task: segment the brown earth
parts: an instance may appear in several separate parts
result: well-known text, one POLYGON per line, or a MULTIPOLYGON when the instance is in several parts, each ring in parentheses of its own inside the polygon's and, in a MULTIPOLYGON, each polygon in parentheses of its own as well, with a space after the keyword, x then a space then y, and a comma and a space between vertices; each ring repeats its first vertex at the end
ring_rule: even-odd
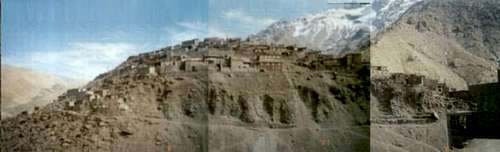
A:
POLYGON ((461 90, 466 90, 468 85, 496 82, 496 69, 499 58, 500 27, 500 1, 494 0, 429 0, 417 5, 411 9, 397 22, 385 31, 377 36, 372 44, 371 53, 371 64, 377 66, 386 66, 389 71, 395 73, 409 73, 420 74, 447 83, 448 86, 461 90))
POLYGON ((369 111, 366 66, 357 66, 339 67, 335 71, 321 68, 309 63, 322 63, 319 59, 302 52, 294 52, 295 48, 271 47, 261 51, 262 45, 255 45, 248 42, 233 42, 223 41, 223 45, 204 42, 195 46, 186 46, 168 49, 132 57, 115 69, 98 77, 80 90, 70 90, 53 103, 30 114, 25 114, 2 121, 0 147, 2 151, 174 151, 355 151, 368 151, 370 134, 368 125, 369 111), (252 60, 265 57, 256 53, 264 50, 264 54, 286 49, 294 55, 280 55, 281 68, 253 65, 247 68, 256 70, 238 71, 220 60, 213 60, 209 55, 221 57, 225 56, 246 58, 252 60), (198 57, 203 57, 203 63, 198 64, 198 57))
POLYGON ((78 87, 84 84, 84 81, 64 78, 40 72, 25 68, 2 64, 1 67, 1 117, 3 119, 7 117, 15 116, 23 111, 31 111, 36 106, 44 106, 54 100, 68 89, 78 87))

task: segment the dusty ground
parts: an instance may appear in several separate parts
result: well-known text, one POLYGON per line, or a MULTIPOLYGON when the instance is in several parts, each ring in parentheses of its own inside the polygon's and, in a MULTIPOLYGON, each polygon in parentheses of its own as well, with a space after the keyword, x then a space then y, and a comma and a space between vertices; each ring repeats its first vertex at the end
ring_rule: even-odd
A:
POLYGON ((469 141, 468 142, 465 148, 461 149, 455 149, 452 151, 461 152, 495 152, 500 151, 500 140, 496 139, 473 139, 469 141))

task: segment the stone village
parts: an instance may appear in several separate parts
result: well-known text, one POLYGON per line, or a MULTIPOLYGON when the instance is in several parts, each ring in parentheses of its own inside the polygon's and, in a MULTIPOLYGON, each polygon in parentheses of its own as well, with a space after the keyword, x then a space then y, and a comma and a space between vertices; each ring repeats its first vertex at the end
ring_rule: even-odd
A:
POLYGON ((132 69, 137 68, 138 73, 143 74, 152 74, 163 73, 169 71, 175 71, 194 72, 208 70, 222 72, 281 72, 286 71, 286 62, 295 62, 307 66, 315 66, 315 61, 321 62, 322 65, 333 68, 347 68, 362 64, 361 54, 347 54, 346 56, 338 58, 330 55, 322 55, 315 51, 308 50, 304 47, 300 47, 270 44, 270 45, 257 44, 250 41, 243 41, 238 38, 223 39, 215 38, 208 38, 202 41, 196 39, 182 42, 182 44, 166 48, 150 53, 141 54, 130 58, 131 64, 142 65, 142 67, 130 66, 125 66, 132 69), (148 64, 148 68, 143 66, 148 64), (300 58, 302 60, 296 61, 300 58))
MULTIPOLYGON (((379 99, 384 99, 383 96, 396 96, 401 98, 395 98, 384 104, 380 104, 381 109, 387 111, 386 116, 380 116, 371 119, 373 124, 385 124, 389 123, 395 125, 410 123, 414 124, 419 123, 431 124, 432 123, 442 123, 447 125, 447 133, 449 140, 449 146, 458 147, 463 147, 464 141, 475 138, 500 138, 500 133, 498 129, 500 126, 498 115, 500 96, 498 92, 500 89, 500 82, 481 84, 469 85, 467 90, 457 90, 453 88, 449 88, 445 83, 416 74, 394 73, 390 73, 385 66, 371 66, 371 72, 372 82, 375 86, 388 83, 393 86, 401 86, 397 89, 385 89, 390 91, 402 88, 408 95, 402 97, 398 91, 387 93, 375 92, 376 96, 380 96, 379 99), (399 110, 403 109, 398 104, 408 103, 417 105, 417 113, 412 113, 410 117, 405 117, 401 118, 395 110, 399 110), (439 111, 446 113, 440 116, 439 111), (430 108, 422 108, 426 106, 430 106, 430 108), (393 117, 398 119, 386 119, 393 117), (423 97, 428 95, 428 98, 423 97)), ((498 69, 498 80, 500 80, 500 69, 498 69)), ((411 131, 416 131, 419 129, 414 129, 411 131)), ((427 128, 431 131, 432 127, 427 128)))
MULTIPOLYGON (((25 133, 42 132, 55 132, 54 139, 57 146, 66 148, 78 146, 85 147, 106 143, 105 148, 121 144, 130 145, 121 141, 151 143, 148 147, 160 149, 165 146, 184 147, 196 149, 202 138, 207 138, 206 127, 223 129, 212 136, 223 136, 241 138, 241 132, 230 132, 225 127, 238 127, 247 128, 250 134, 260 133, 254 128, 289 132, 281 138, 291 140, 289 145, 296 145, 295 141, 314 138, 320 141, 337 139, 338 135, 362 141, 368 140, 358 135, 368 136, 368 97, 369 66, 362 53, 347 54, 342 56, 325 55, 303 47, 269 44, 238 39, 228 39, 208 38, 203 40, 190 40, 177 45, 130 57, 111 71, 102 74, 81 88, 68 90, 52 103, 42 108, 36 108, 30 115, 27 111, 19 117, 31 116, 37 121, 50 123, 47 128, 43 124, 43 130, 30 130, 25 133), (327 137, 312 135, 316 133, 330 133, 332 124, 338 125, 344 128, 363 128, 354 130, 354 134, 335 133, 327 137), (313 124, 303 131, 296 131, 305 124, 313 124), (53 121, 64 122, 69 125, 52 125, 53 121), (171 143, 181 138, 182 143, 171 143), (296 137, 287 136, 296 133, 296 137), (75 133, 68 134, 67 130, 75 133)), ((328 148, 344 147, 351 148, 340 142, 319 142, 313 147, 319 147, 317 151, 328 148)), ((23 126, 13 122, 12 126, 23 126)))
MULTIPOLYGON (((114 81, 103 78, 113 75, 120 75, 123 79, 132 78, 164 75, 168 73, 173 73, 220 72, 257 72, 261 73, 284 72, 290 72, 287 65, 292 64, 298 65, 302 67, 320 71, 334 71, 345 74, 354 73, 362 67, 369 65, 369 61, 362 58, 362 54, 358 53, 352 53, 341 56, 326 55, 319 52, 310 50, 304 47, 289 46, 273 44, 264 44, 238 38, 230 38, 226 39, 216 38, 207 38, 203 40, 196 39, 185 41, 180 44, 168 47, 155 51, 132 56, 114 70, 97 76, 96 80, 103 79, 102 86, 111 85, 114 81)), ((68 101, 66 107, 69 109, 78 110, 80 105, 87 101, 99 100, 102 98, 113 99, 117 96, 111 96, 111 89, 93 90, 89 90, 84 87, 82 88, 69 90, 57 99, 60 101, 64 100, 68 101)))

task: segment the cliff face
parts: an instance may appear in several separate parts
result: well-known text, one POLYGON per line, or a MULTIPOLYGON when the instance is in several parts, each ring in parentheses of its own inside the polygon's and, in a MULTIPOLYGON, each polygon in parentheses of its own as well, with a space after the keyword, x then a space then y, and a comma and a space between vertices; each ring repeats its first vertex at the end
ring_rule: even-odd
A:
POLYGON ((202 42, 194 41, 185 42, 181 45, 132 57, 112 71, 101 75, 84 87, 77 90, 69 90, 55 102, 30 114, 25 113, 2 121, 0 146, 2 151, 60 150, 69 151, 213 151, 367 151, 369 146, 368 76, 367 65, 362 65, 360 56, 353 55, 338 59, 306 52, 301 48, 255 44, 249 42, 236 40, 208 39, 202 42))
POLYGON ((419 4, 412 8, 396 23, 377 37, 372 44, 371 63, 375 65, 387 66, 390 72, 411 73, 416 73, 424 75, 434 79, 440 80, 457 89, 466 89, 468 85, 491 82, 496 81, 496 67, 499 54, 500 28, 500 16, 498 15, 500 11, 500 2, 495 0, 478 0, 474 1, 460 0, 432 0, 419 4))

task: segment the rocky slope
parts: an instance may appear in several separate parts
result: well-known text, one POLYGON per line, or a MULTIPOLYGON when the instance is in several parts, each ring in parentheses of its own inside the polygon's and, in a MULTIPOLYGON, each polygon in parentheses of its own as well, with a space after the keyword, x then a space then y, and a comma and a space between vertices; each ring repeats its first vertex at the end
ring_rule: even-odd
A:
POLYGON ((407 151, 418 152, 431 152, 449 151, 448 121, 446 108, 448 101, 444 93, 440 91, 437 81, 433 81, 424 77, 416 75, 398 74, 384 74, 382 75, 372 75, 370 90, 371 98, 370 97, 371 141, 371 151, 376 152, 403 152, 407 151))
POLYGON ((281 21, 271 25, 268 28, 250 37, 255 40, 267 42, 289 44, 296 44, 300 46, 306 46, 314 49, 321 50, 325 53, 334 54, 338 54, 347 52, 351 52, 368 43, 369 37, 374 37, 378 32, 383 30, 394 22, 410 8, 414 5, 419 3, 423 0, 373 0, 371 5, 367 5, 351 8, 339 8, 328 10, 324 12, 303 17, 290 21, 281 21))
POLYGON ((69 88, 74 88, 83 85, 84 81, 74 80, 34 71, 30 69, 1 64, 1 110, 2 114, 1 115, 2 119, 8 117, 16 115, 25 110, 31 110, 36 106, 43 106, 55 99, 69 88))
POLYGON ((457 89, 467 89, 467 85, 482 83, 492 82, 496 81, 496 70, 498 57, 500 52, 499 48, 500 34, 500 1, 494 0, 477 0, 473 1, 463 0, 431 0, 419 4, 412 8, 400 19, 388 29, 373 39, 371 51, 371 64, 377 66, 386 66, 390 72, 413 73, 422 74, 435 79, 445 82, 450 86, 457 89))
MULTIPOLYGON (((328 56, 320 56, 292 47, 260 45, 244 41, 216 40, 210 39, 195 45, 184 45, 131 57, 114 70, 101 75, 80 90, 71 90, 59 97, 57 101, 31 114, 24 114, 1 121, 0 151, 165 151, 170 152, 177 151, 368 151, 369 144, 368 77, 366 65, 357 64, 331 63, 338 69, 335 71, 327 70, 328 66, 321 59, 328 56)), ((337 61, 348 61, 341 59, 337 61)))

